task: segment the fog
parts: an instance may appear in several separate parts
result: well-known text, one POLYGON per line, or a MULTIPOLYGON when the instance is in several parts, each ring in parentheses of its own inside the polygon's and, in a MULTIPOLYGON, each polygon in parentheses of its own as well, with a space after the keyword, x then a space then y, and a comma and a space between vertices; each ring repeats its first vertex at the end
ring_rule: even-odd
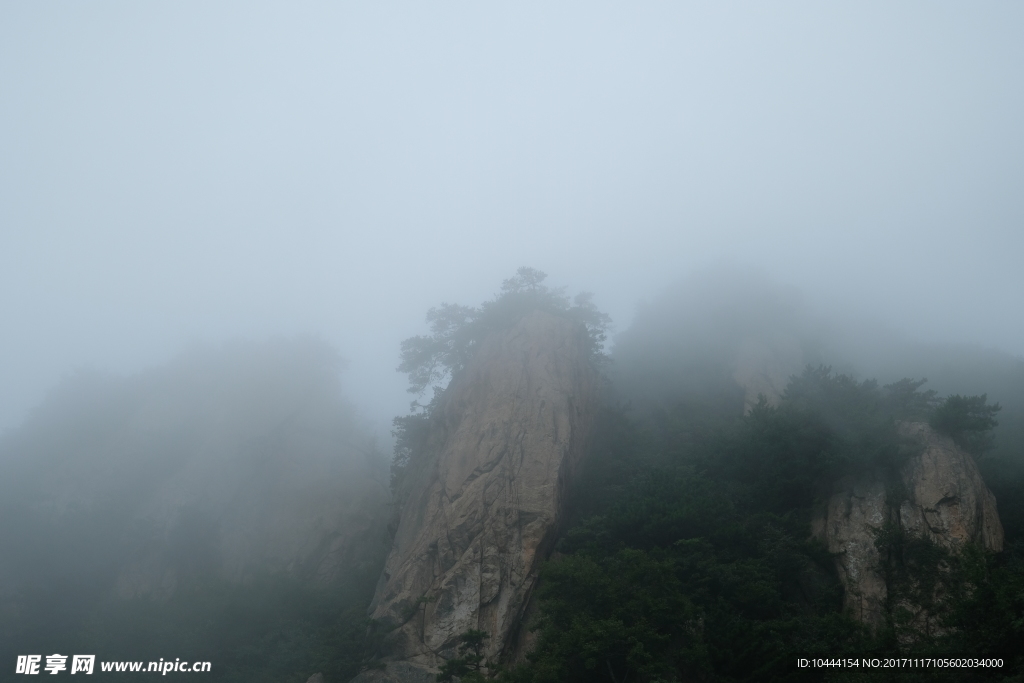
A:
POLYGON ((1024 355, 1024 317, 1020 313, 1024 252, 1023 9, 1019 4, 858 3, 856 7, 650 4, 520 3, 507 7, 460 4, 233 3, 153 5, 65 2, 4 4, 0 14, 0 431, 16 428, 64 374, 86 367, 125 375, 165 363, 189 345, 314 334, 347 358, 346 392, 381 435, 411 400, 397 366, 399 340, 425 331, 424 312, 442 301, 479 304, 522 264, 548 272, 550 284, 591 291, 620 331, 629 327, 638 305, 672 283, 717 266, 756 270, 838 318, 866 319, 913 340, 975 344, 1024 355))

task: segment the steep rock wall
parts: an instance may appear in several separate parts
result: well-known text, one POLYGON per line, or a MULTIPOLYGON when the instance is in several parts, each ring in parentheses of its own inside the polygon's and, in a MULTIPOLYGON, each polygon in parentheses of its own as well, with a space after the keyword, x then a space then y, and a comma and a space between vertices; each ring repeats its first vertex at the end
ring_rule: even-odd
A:
POLYGON ((567 484, 582 454, 597 399, 597 379, 589 361, 586 332, 582 325, 537 311, 484 341, 472 361, 446 390, 435 417, 436 454, 416 473, 372 607, 372 616, 391 630, 384 643, 385 670, 362 673, 356 681, 429 681, 445 659, 456 656, 457 636, 472 628, 489 632, 485 653, 490 661, 510 653, 535 583, 539 565, 555 541, 567 484))
POLYGON ((887 588, 881 569, 881 557, 875 545, 876 534, 888 521, 897 524, 904 532, 927 538, 944 548, 955 551, 967 543, 974 543, 994 551, 1002 551, 1003 531, 997 512, 995 498, 984 483, 972 456, 961 449, 950 438, 936 433, 925 423, 907 423, 900 426, 902 436, 919 441, 923 449, 903 466, 900 476, 906 496, 900 500, 891 500, 884 481, 877 474, 844 482, 814 522, 814 534, 826 542, 830 551, 837 554, 837 566, 845 591, 845 605, 854 617, 867 624, 878 625, 883 622, 887 588))

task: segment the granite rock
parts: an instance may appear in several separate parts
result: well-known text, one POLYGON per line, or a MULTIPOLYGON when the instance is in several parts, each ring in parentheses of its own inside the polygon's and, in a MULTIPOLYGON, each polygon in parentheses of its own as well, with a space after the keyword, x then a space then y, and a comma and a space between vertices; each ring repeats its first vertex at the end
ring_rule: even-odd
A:
POLYGON ((382 652, 387 669, 363 672, 356 681, 418 680, 436 672, 445 659, 456 656, 459 635, 472 628, 488 632, 484 653, 490 662, 507 657, 515 647, 541 562, 551 550, 561 521, 567 486, 581 458, 598 397, 597 377, 590 361, 587 333, 583 325, 546 313, 534 311, 506 330, 495 332, 485 339, 467 366, 455 376, 432 414, 433 454, 416 471, 401 511, 394 539, 371 609, 373 618, 389 629, 382 652))

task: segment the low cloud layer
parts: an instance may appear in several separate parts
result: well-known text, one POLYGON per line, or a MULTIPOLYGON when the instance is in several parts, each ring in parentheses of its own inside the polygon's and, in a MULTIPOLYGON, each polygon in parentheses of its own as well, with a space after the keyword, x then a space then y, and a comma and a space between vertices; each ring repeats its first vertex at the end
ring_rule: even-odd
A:
POLYGON ((234 4, 198 7, 105 4, 9 5, 0 10, 0 321, 0 431, 17 426, 64 373, 86 366, 127 374, 166 361, 189 343, 315 334, 347 358, 346 390, 385 434, 390 416, 407 409, 404 379, 396 373, 399 340, 423 331, 425 310, 443 301, 478 304, 522 264, 546 270, 552 284, 596 292, 596 303, 626 329, 638 304, 680 278, 722 262, 757 269, 834 312, 871 318, 915 338, 979 344, 1024 354, 1024 322, 1017 299, 1024 288, 1022 175, 1024 102, 1015 65, 1022 63, 1024 9, 1008 4, 971 8, 920 3, 832 8, 809 3, 776 8, 516 4, 515 8, 234 4))

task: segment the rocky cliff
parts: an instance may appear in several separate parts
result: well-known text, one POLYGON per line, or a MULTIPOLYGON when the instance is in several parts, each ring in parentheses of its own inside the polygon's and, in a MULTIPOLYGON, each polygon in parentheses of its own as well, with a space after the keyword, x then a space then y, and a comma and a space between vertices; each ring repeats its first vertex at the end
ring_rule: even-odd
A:
POLYGON ((520 638, 520 629, 542 559, 549 553, 558 531, 567 485, 581 457, 597 399, 597 380, 589 360, 586 330, 578 323, 536 311, 510 328, 486 338, 467 367, 454 378, 433 413, 432 454, 417 469, 401 513, 392 547, 371 608, 373 617, 390 630, 383 647, 386 670, 364 672, 355 681, 431 681, 444 660, 455 656, 459 635, 473 628, 489 633, 484 654, 492 661, 512 654, 520 638))
POLYGON ((879 474, 844 481, 814 521, 814 533, 826 543, 830 551, 837 554, 836 564, 845 590, 845 605, 855 618, 872 625, 882 624, 888 590, 882 569, 882 559, 875 543, 877 535, 887 523, 912 536, 923 537, 954 553, 966 543, 975 543, 989 550, 1002 551, 1003 532, 997 512, 995 499, 983 481, 973 458, 948 437, 938 434, 924 423, 905 423, 900 428, 902 436, 917 443, 921 450, 906 462, 900 473, 901 487, 888 486, 879 474))

